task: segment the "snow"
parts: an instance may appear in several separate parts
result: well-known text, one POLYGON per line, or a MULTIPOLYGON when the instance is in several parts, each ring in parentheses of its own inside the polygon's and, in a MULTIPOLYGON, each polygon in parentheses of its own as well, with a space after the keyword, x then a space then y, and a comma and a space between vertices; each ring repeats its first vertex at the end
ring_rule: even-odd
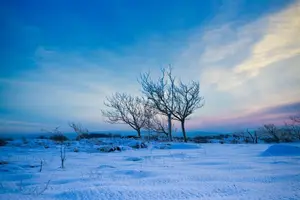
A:
POLYGON ((95 140, 72 141, 67 148, 67 159, 65 163, 65 169, 60 169, 59 145, 47 140, 39 141, 31 141, 27 144, 22 144, 15 142, 0 148, 0 161, 5 161, 9 163, 0 165, 0 199, 8 200, 13 199, 67 199, 74 200, 85 199, 90 200, 97 199, 132 200, 147 199, 152 200, 157 199, 161 200, 174 199, 263 199, 300 199, 300 156, 295 145, 243 144, 213 144, 155 143, 147 144, 148 148, 138 149, 130 148, 129 145, 142 143, 131 140, 107 140, 103 141, 95 140), (96 150, 103 145, 122 146, 124 151, 118 151, 107 153, 96 150), (42 172, 39 172, 41 159, 44 163, 42 172), (273 157, 279 153, 284 151, 284 155, 273 157), (79 148, 79 152, 73 152, 74 147, 79 148), (273 156, 261 156, 266 152, 273 156), (50 148, 43 148, 47 144, 50 148))
POLYGON ((262 153, 262 156, 287 156, 296 155, 300 156, 300 147, 296 146, 289 145, 277 144, 278 145, 273 145, 268 148, 267 150, 262 153))

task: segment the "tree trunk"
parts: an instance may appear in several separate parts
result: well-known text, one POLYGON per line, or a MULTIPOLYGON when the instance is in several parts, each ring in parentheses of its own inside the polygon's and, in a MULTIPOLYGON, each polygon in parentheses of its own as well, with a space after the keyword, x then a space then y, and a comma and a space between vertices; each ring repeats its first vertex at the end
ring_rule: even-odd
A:
POLYGON ((258 136, 256 132, 255 133, 254 137, 255 135, 255 144, 259 143, 258 142, 258 136))
POLYGON ((64 159, 61 159, 61 168, 64 169, 64 159))
POLYGON ((168 130, 169 128, 168 132, 169 136, 169 140, 172 141, 172 124, 171 117, 171 113, 169 113, 168 116, 168 130))
POLYGON ((184 139, 184 142, 187 142, 186 132, 185 129, 185 124, 184 126, 185 121, 183 119, 181 122, 181 126, 184 139))
POLYGON ((139 139, 140 137, 141 139, 141 133, 140 129, 135 130, 137 131, 139 139))

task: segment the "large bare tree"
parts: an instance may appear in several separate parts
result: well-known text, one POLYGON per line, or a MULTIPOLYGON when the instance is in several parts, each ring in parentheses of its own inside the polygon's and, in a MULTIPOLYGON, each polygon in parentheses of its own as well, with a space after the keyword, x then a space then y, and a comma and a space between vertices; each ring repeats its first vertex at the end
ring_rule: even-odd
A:
POLYGON ((102 110, 102 115, 106 117, 107 118, 107 122, 114 124, 118 123, 121 124, 127 124, 137 132, 138 137, 141 137, 141 131, 146 125, 147 121, 147 117, 146 113, 148 105, 147 106, 148 102, 142 98, 138 97, 134 97, 128 94, 124 93, 116 93, 110 97, 107 97, 107 101, 103 103, 108 107, 108 110, 102 110))
POLYGON ((174 107, 171 111, 172 114, 176 120, 180 121, 183 135, 185 143, 186 141, 187 143, 187 138, 185 128, 185 122, 192 113, 197 109, 203 107, 204 103, 203 102, 204 98, 200 95, 200 86, 199 82, 192 81, 190 84, 185 84, 181 82, 180 81, 179 86, 175 86, 174 99, 174 107))
MULTIPOLYGON (((162 75, 157 81, 153 81, 150 76, 150 75, 149 71, 148 73, 141 74, 139 81, 142 87, 142 90, 145 95, 150 102, 153 109, 158 111, 161 114, 168 117, 168 135, 170 140, 172 140, 172 125, 171 118, 172 114, 170 110, 173 109, 174 105, 174 101, 173 96, 174 98, 174 93, 175 77, 172 76, 172 71, 171 66, 168 70, 164 69, 161 70, 162 74, 162 75)), ((157 123, 155 124, 160 126, 161 123, 157 123)), ((164 131, 166 130, 164 127, 164 131)), ((155 121, 158 122, 160 121, 155 121)))
POLYGON ((172 69, 170 67, 167 71, 162 69, 162 76, 156 81, 152 80, 149 73, 143 74, 141 75, 140 82, 141 83, 143 92, 157 110, 162 114, 168 116, 172 115, 173 119, 180 121, 183 135, 185 143, 187 139, 185 127, 185 123, 188 118, 197 108, 201 108, 204 104, 203 103, 203 98, 200 94, 200 86, 199 82, 193 81, 189 84, 186 84, 180 81, 177 83, 175 78, 172 74, 172 69))

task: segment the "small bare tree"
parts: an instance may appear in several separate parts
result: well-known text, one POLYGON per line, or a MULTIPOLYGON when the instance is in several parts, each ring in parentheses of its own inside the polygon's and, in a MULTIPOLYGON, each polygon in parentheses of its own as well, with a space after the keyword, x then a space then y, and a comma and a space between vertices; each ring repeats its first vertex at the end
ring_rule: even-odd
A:
POLYGON ((40 172, 42 172, 44 162, 41 158, 40 165, 39 173, 40 172))
POLYGON ((294 115, 296 116, 291 116, 289 122, 285 122, 285 128, 286 132, 290 134, 294 140, 300 140, 300 115, 294 115))
POLYGON ((169 137, 169 132, 168 128, 169 128, 167 120, 165 116, 159 115, 157 115, 153 117, 150 125, 150 129, 157 133, 162 134, 163 134, 168 137, 169 137))
POLYGON ((253 143, 256 144, 258 143, 258 135, 256 130, 255 130, 252 132, 249 131, 249 129, 247 129, 247 132, 250 137, 251 138, 253 143))
MULTIPOLYGON (((152 117, 150 121, 148 129, 149 129, 154 132, 160 135, 165 135, 170 141, 169 132, 170 134, 169 128, 170 128, 168 120, 168 117, 165 116, 160 114, 159 114, 152 116, 152 117)), ((173 123, 171 127, 172 129, 171 133, 172 132, 176 132, 176 129, 173 123)))
POLYGON ((79 123, 69 122, 69 126, 73 129, 75 133, 77 133, 76 141, 77 140, 79 140, 83 138, 87 135, 89 134, 89 133, 88 129, 81 127, 83 126, 79 123))
POLYGON ((48 130, 42 129, 42 130, 52 134, 55 136, 59 136, 57 137, 58 139, 59 144, 60 142, 60 156, 61 164, 61 168, 62 168, 66 167, 64 165, 66 158, 66 151, 65 138, 63 134, 64 133, 59 130, 59 127, 56 127, 55 129, 51 131, 46 131, 48 130))
MULTIPOLYGON (((204 104, 202 103, 204 98, 200 96, 200 86, 199 82, 192 81, 190 84, 185 84, 181 81, 176 84, 176 79, 172 74, 172 70, 170 67, 168 71, 162 69, 162 75, 157 82, 153 81, 150 77, 150 73, 142 74, 139 81, 141 84, 143 92, 157 110, 162 114, 170 118, 172 116, 173 119, 180 121, 183 135, 185 143, 187 139, 185 127, 185 122, 188 118, 197 108, 201 108, 204 104)), ((171 132, 169 126, 169 135, 171 132)))
POLYGON ((61 163, 61 167, 62 169, 66 167, 64 165, 66 158, 66 147, 63 142, 61 142, 60 153, 61 163))
POLYGON ((281 140, 281 133, 277 127, 273 124, 267 124, 263 125, 259 130, 262 136, 263 137, 271 141, 275 141, 273 142, 279 143, 281 140))
POLYGON ((130 95, 123 93, 116 93, 111 97, 107 97, 107 101, 103 103, 108 107, 108 110, 103 110, 101 111, 103 116, 107 118, 107 122, 109 123, 116 124, 116 123, 123 124, 127 124, 132 128, 137 131, 138 138, 139 137, 141 137, 141 130, 145 127, 147 122, 147 118, 145 114, 148 102, 146 101, 142 98, 138 97, 134 97, 130 95))

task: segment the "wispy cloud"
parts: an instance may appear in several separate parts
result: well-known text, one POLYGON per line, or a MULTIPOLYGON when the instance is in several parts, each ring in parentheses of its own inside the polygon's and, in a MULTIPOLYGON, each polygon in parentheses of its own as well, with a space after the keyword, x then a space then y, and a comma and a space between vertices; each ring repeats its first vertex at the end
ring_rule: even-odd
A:
POLYGON ((266 23, 265 33, 260 41, 255 44, 252 48, 251 52, 251 56, 246 60, 235 68, 235 72, 247 72, 251 75, 255 75, 260 72, 258 71, 262 68, 270 66, 273 63, 299 55, 300 55, 300 21, 299 17, 300 9, 300 1, 297 2, 285 10, 284 10, 279 13, 270 16, 265 19, 266 23))
POLYGON ((300 115, 300 102, 292 102, 294 103, 282 104, 276 106, 268 107, 263 109, 249 112, 247 113, 243 113, 231 115, 223 115, 211 117, 207 117, 199 119, 199 123, 191 122, 190 125, 192 127, 200 127, 206 130, 210 130, 217 131, 215 130, 231 131, 240 130, 238 129, 255 128, 261 126, 268 123, 273 123, 276 125, 280 126, 284 125, 284 122, 288 121, 290 116, 300 115))
MULTIPOLYGON (((109 51, 99 50, 77 52, 79 51, 67 52, 39 47, 36 51, 33 59, 38 69, 23 72, 20 76, 14 79, 1 78, 0 83, 5 86, 1 92, 2 97, 1 102, 2 106, 16 114, 13 117, 5 115, 1 115, 6 122, 21 121, 21 117, 22 113, 28 113, 28 117, 48 123, 62 125, 62 128, 67 128, 67 122, 71 121, 80 122, 88 127, 92 130, 115 129, 123 129, 127 127, 123 125, 108 127, 101 115, 101 110, 106 97, 115 92, 127 92, 136 95, 140 95, 140 88, 137 81, 138 76, 141 70, 150 68, 147 62, 145 62, 135 57, 124 55, 118 55, 109 51), (37 116, 45 116, 40 118, 37 116), (138 65, 134 67, 131 65, 138 65)), ((18 131, 19 127, 12 127, 10 130, 18 131)), ((6 127, 9 125, 14 126, 10 123, 6 123, 6 127)))
POLYGON ((41 123, 24 121, 20 121, 2 120, 1 118, 0 123, 0 133, 11 133, 9 132, 18 133, 24 133, 28 132, 30 133, 34 132, 37 133, 41 131, 41 128, 50 128, 48 127, 54 128, 50 126, 52 125, 50 124, 41 123))

